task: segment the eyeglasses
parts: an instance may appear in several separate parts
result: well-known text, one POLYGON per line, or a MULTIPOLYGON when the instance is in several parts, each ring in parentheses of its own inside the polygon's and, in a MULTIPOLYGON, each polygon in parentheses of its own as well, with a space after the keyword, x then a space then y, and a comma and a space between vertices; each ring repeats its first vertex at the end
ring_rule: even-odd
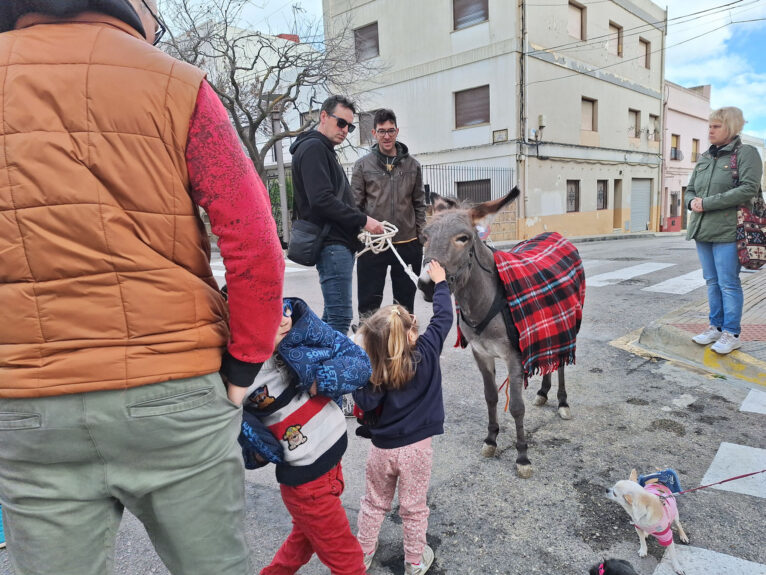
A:
POLYGON ((292 306, 291 302, 287 301, 286 300, 283 304, 283 316, 286 317, 291 317, 293 312, 292 306))
POLYGON ((336 119, 337 126, 341 129, 348 127, 348 132, 351 133, 357 128, 353 123, 348 122, 344 119, 338 117, 333 114, 329 114, 327 115, 335 119, 336 119))
POLYGON ((397 134, 398 128, 391 128, 389 129, 377 129, 376 132, 377 135, 382 137, 383 136, 393 136, 397 134))
POLYGON ((153 43, 156 46, 160 41, 166 31, 166 27, 159 17, 159 16, 155 14, 145 0, 141 1, 157 24, 157 29, 156 27, 153 43))

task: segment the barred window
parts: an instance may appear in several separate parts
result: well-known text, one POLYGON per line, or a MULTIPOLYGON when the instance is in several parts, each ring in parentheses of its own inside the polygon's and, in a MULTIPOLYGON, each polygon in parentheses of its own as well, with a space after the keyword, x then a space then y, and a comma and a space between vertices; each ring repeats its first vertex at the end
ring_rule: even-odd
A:
POLYGON ((567 212, 579 212, 580 204, 580 180, 567 180, 567 212))

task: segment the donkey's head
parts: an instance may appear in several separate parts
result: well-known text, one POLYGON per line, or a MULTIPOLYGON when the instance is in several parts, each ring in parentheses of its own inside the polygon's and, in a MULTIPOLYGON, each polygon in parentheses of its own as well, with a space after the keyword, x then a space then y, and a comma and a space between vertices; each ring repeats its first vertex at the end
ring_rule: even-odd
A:
POLYGON ((434 217, 424 231, 426 242, 424 248, 424 268, 418 282, 418 287, 423 291, 426 301, 431 301, 433 293, 433 284, 425 269, 425 264, 436 259, 445 269, 451 291, 460 286, 468 279, 468 272, 471 266, 476 244, 480 242, 475 226, 480 223, 486 227, 501 209, 514 200, 521 192, 515 186, 505 197, 489 201, 470 207, 462 207, 456 199, 434 195, 434 217))

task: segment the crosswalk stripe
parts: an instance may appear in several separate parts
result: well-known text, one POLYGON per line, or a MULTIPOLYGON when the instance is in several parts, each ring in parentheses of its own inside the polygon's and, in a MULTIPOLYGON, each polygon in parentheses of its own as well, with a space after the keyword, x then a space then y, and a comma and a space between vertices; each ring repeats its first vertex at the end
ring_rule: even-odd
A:
POLYGON ((642 291, 673 294, 685 294, 705 285, 705 281, 703 277, 703 271, 700 269, 680 276, 678 276, 648 287, 642 288, 642 291))
MULTIPOLYGON (((700 482, 701 485, 711 484, 737 475, 744 474, 766 468, 766 449, 762 449, 748 446, 722 442, 710 466, 700 482)), ((760 474, 715 486, 711 488, 745 494, 761 498, 766 498, 766 475, 760 474)))
POLYGON ((586 279, 586 283, 587 287, 601 287, 616 284, 629 279, 676 265, 671 263, 646 262, 641 264, 604 273, 586 279))
MULTIPOLYGON (((688 545, 676 545, 675 548, 678 560, 685 572, 690 575, 698 574, 713 575, 730 575, 735 573, 739 575, 766 575, 766 566, 764 565, 714 551, 688 545)), ((666 552, 660 564, 655 570, 653 575, 675 575, 668 552, 666 552)))

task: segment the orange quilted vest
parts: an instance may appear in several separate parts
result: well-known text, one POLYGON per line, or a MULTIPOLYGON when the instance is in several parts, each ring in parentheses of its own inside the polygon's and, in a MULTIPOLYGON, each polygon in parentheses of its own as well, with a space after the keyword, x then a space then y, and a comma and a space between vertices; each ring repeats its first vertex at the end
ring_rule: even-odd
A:
POLYGON ((203 72, 176 60, 148 44, 131 26, 109 16, 86 12, 65 21, 35 14, 23 16, 14 31, 0 34, 0 356, 0 398, 35 397, 124 388, 211 373, 219 369, 222 351, 228 337, 226 309, 208 265, 209 245, 190 195, 185 153, 188 130, 203 72))

